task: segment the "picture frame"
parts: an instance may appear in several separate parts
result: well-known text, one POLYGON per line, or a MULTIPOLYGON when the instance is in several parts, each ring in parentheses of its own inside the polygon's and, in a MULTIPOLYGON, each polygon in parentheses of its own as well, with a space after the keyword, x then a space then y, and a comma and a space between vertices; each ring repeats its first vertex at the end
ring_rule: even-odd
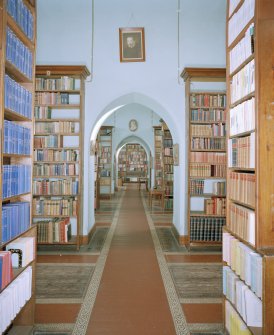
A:
POLYGON ((126 28, 119 28, 119 36, 120 58, 120 62, 145 62, 145 46, 144 27, 136 27, 132 28, 128 27, 126 28))

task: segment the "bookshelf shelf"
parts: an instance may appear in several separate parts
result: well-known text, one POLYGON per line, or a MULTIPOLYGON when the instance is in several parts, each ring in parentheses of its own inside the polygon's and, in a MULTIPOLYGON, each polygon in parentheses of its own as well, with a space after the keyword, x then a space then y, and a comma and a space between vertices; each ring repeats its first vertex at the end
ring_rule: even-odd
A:
POLYGON ((271 182, 274 161, 273 142, 273 132, 274 120, 272 120, 274 95, 273 57, 274 53, 274 47, 272 42, 274 37, 274 8, 268 0, 241 0, 234 10, 229 15, 229 7, 233 5, 233 1, 229 0, 228 4, 227 23, 227 41, 233 41, 227 44, 227 77, 228 99, 228 145, 234 146, 230 153, 230 160, 227 175, 228 192, 227 205, 227 225, 223 230, 223 260, 228 262, 228 266, 224 265, 224 281, 231 281, 231 287, 224 285, 225 324, 228 334, 233 334, 237 329, 231 329, 231 322, 241 325, 241 330, 248 329, 252 335, 267 335, 274 332, 274 303, 273 299, 274 291, 273 287, 274 273, 274 233, 272 228, 273 206, 272 195, 274 191, 274 187, 271 182), (253 277, 253 283, 260 283, 260 292, 250 288, 248 281, 249 273, 244 276, 246 287, 241 276, 237 279, 239 268, 233 265, 229 268, 231 260, 228 256, 228 252, 236 258, 240 250, 250 256, 243 256, 239 264, 242 270, 248 268, 247 257, 254 257, 250 271, 253 277), (245 312, 241 311, 242 306, 236 303, 244 296, 250 299, 243 299, 245 312), (256 315, 258 327, 254 328, 254 320, 251 315, 256 315), (232 301, 231 294, 235 290, 236 294, 236 302, 232 301), (247 149, 241 149, 245 143, 247 149), (241 77, 245 72, 245 78, 241 77), (252 166, 247 168, 240 166, 252 166))
POLYGON ((19 198, 30 194, 30 192, 26 193, 23 193, 15 195, 10 197, 2 198, 3 203, 4 202, 7 202, 12 200, 13 201, 18 200, 19 198))
MULTIPOLYGON (((73 244, 79 249, 80 245, 80 233, 82 225, 82 203, 81 199, 83 178, 83 137, 82 133, 84 121, 84 90, 85 80, 89 73, 88 69, 84 66, 56 65, 38 65, 36 71, 35 128, 35 157, 40 159, 33 162, 35 173, 33 177, 33 187, 35 191, 32 198, 38 207, 45 205, 51 206, 54 201, 60 207, 62 202, 66 202, 68 206, 73 206, 73 212, 69 215, 40 215, 37 208, 33 213, 33 222, 37 225, 38 233, 38 244, 54 245, 73 244), (66 170, 58 171, 64 174, 55 175, 54 165, 59 169, 59 165, 63 165, 65 169, 78 166, 79 170, 73 171, 71 175, 67 174, 66 170), (53 226, 60 232, 53 236, 53 226), (70 146, 74 141, 78 142, 76 147, 70 146), (44 191, 51 194, 43 194, 44 187, 51 191, 44 191), (37 146, 48 146, 49 142, 53 146, 40 148, 37 146), (66 110, 70 110, 68 118, 65 114, 66 110), (62 187, 66 188, 64 194, 62 194, 62 187), (75 159, 66 161, 66 157, 75 159), (65 139, 67 146, 63 146, 65 139), (78 129, 73 133, 74 127, 78 129), (61 152, 58 156, 55 152, 61 152), (74 164, 68 167, 66 164, 74 164), (48 114, 52 118, 47 118, 48 114)), ((52 213, 58 213, 55 209, 52 213)))
POLYGON ((22 115, 11 110, 7 108, 5 108, 5 119, 12 121, 24 121, 28 122, 32 121, 31 119, 22 115))
POLYGON ((226 135, 225 131, 226 123, 226 93, 223 88, 226 75, 225 69, 189 68, 185 68, 181 75, 185 81, 186 111, 189 122, 188 169, 188 182, 189 186, 188 197, 188 234, 187 239, 189 249, 193 246, 217 245, 221 245, 221 232, 227 216, 223 214, 226 198, 224 194, 226 177, 225 173, 226 165, 226 148, 225 141, 226 135), (221 83, 214 86, 220 87, 220 90, 211 91, 203 90, 203 86, 210 82, 221 83), (222 187, 221 196, 216 195, 217 187, 222 187))
POLYGON ((16 68, 10 61, 6 60, 5 69, 7 74, 10 74, 14 79, 20 83, 25 83, 32 84, 32 80, 30 79, 16 68))

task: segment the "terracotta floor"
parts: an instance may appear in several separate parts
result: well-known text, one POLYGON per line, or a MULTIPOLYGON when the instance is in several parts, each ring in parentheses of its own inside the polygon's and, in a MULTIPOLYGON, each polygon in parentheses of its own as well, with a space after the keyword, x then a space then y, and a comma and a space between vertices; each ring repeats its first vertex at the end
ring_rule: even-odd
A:
MULTIPOLYGON (((122 203, 117 224, 111 244, 95 302, 87 328, 86 335, 126 335, 149 335, 158 334, 163 335, 176 334, 155 252, 153 243, 139 192, 136 187, 128 187, 122 203)), ((61 304, 39 303, 36 307, 35 323, 42 325, 50 325, 49 329, 70 333, 76 320, 81 307, 80 303, 67 303, 61 304)), ((209 303, 193 304, 189 303, 181 305, 187 321, 190 325, 217 324, 222 323, 222 303, 209 303)), ((98 255, 76 253, 74 254, 45 254, 41 253, 38 257, 38 263, 97 263, 98 255)), ((221 256, 217 254, 186 254, 173 252, 172 254, 166 253, 166 262, 173 263, 196 262, 221 263, 221 256)), ((108 226, 112 222, 118 198, 109 201, 105 200, 101 202, 101 208, 96 214, 97 222, 96 226, 108 226)), ((163 212, 156 204, 151 211, 151 216, 156 227, 171 227, 172 213, 163 212)))

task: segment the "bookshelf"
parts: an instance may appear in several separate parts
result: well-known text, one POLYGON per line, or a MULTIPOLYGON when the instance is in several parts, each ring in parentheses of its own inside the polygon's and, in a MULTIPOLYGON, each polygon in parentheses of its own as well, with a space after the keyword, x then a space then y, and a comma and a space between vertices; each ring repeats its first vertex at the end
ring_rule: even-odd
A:
POLYGON ((99 157, 98 153, 99 147, 98 140, 96 140, 94 150, 94 193, 95 191, 94 198, 94 208, 95 210, 100 208, 100 184, 99 165, 99 157))
POLYGON ((274 159, 273 146, 274 142, 273 133, 274 122, 273 117, 274 87, 273 64, 274 47, 273 43, 274 35, 274 9, 272 1, 266 0, 244 0, 240 1, 228 1, 227 14, 227 70, 228 102, 228 133, 227 137, 228 159, 227 188, 228 192, 227 205, 227 224, 223 232, 224 288, 225 328, 229 334, 256 334, 266 335, 274 333, 274 303, 273 299, 274 261, 273 201, 273 173, 274 159))
POLYGON ((221 68, 185 68, 181 75, 185 82, 186 110, 188 122, 189 135, 188 148, 188 229, 189 235, 187 239, 190 246, 221 246, 222 230, 222 226, 225 224, 226 216, 225 208, 226 204, 226 95, 223 88, 226 76, 226 70, 221 68))
POLYGON ((163 144, 162 127, 160 126, 154 126, 154 151, 155 149, 154 156, 154 186, 157 188, 161 189, 163 186, 163 156, 162 158, 163 150, 163 144))
MULTIPOLYGON (((118 160, 118 180, 120 181, 121 187, 125 181, 126 176, 127 164, 127 148, 125 144, 121 149, 119 153, 118 160)), ((119 182, 118 183, 119 185, 119 182)))
POLYGON ((38 245, 62 245, 66 244, 75 245, 78 249, 81 243, 80 237, 82 222, 83 161, 84 119, 84 81, 89 74, 88 70, 85 66, 55 65, 36 65, 35 98, 35 107, 34 111, 35 121, 33 178, 33 219, 38 229, 38 245))
POLYGON ((0 42, 0 85, 1 89, 0 98, 1 114, 0 125, 1 147, 0 153, 1 157, 0 182, 1 195, 0 226, 0 305, 6 307, 1 309, 0 334, 11 328, 16 332, 20 326, 28 331, 32 330, 34 323, 35 297, 36 232, 36 227, 32 225, 31 218, 32 203, 33 115, 35 63, 36 41, 36 1, 0 0, 1 35, 0 42), (18 264, 14 263, 18 258, 18 264))
POLYGON ((102 126, 99 131, 98 136, 98 145, 99 167, 100 189, 100 198, 106 198, 111 199, 112 189, 112 136, 113 126, 102 126))
POLYGON ((173 210, 173 190, 174 172, 173 149, 173 140, 169 129, 165 122, 162 122, 161 128, 162 140, 162 160, 163 174, 163 178, 162 183, 163 181, 164 201, 164 210, 173 210))

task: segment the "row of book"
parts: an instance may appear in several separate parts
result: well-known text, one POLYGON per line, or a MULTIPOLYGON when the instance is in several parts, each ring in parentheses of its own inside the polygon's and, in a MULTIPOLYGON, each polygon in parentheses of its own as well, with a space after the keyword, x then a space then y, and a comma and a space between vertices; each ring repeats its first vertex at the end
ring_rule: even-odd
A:
POLYGON ((226 138, 214 138, 192 137, 191 140, 191 149, 194 150, 225 150, 226 146, 226 138))
MULTIPOLYGON (((190 184, 189 187, 190 191, 190 195, 200 195, 209 194, 209 192, 205 192, 205 180, 201 179, 203 180, 190 180, 190 184)), ((210 192, 215 195, 224 196, 226 193, 226 182, 222 181, 223 182, 217 181, 219 182, 213 182, 212 185, 212 190, 211 188, 210 192)))
POLYGON ((34 157, 33 157, 35 162, 44 161, 48 161, 52 162, 56 161, 61 162, 59 161, 71 162, 75 162, 79 160, 79 150, 67 149, 55 150, 51 149, 47 149, 41 150, 38 149, 34 150, 34 157))
POLYGON ((36 90, 79 90, 80 88, 80 80, 72 77, 64 76, 59 77, 61 78, 45 78, 41 77, 35 79, 35 84, 36 90))
POLYGON ((241 1, 242 0, 230 0, 229 3, 229 16, 231 16, 233 12, 239 4, 241 1))
POLYGON ((3 204, 2 207, 2 244, 8 241, 27 230, 30 225, 30 202, 13 202, 15 203, 3 204))
POLYGON ((38 243, 66 243, 70 241, 71 237, 71 226, 70 219, 68 218, 60 219, 56 218, 52 220, 44 220, 38 221, 36 222, 37 228, 37 239, 38 243))
POLYGON ((79 122, 63 121, 59 121, 55 122, 36 122, 35 125, 35 130, 36 134, 43 133, 79 133, 80 127, 79 122))
POLYGON ((36 92, 35 99, 35 104, 38 105, 62 105, 79 104, 80 102, 80 95, 78 94, 74 94, 55 92, 46 92, 40 93, 42 92, 36 92))
POLYGON ((232 44, 232 43, 249 22, 254 16, 255 10, 255 0, 245 0, 242 5, 237 12, 235 12, 233 16, 230 19, 228 23, 228 46, 232 44))
POLYGON ((231 109, 230 110, 229 123, 230 121, 230 136, 234 136, 242 133, 251 131, 255 129, 255 99, 253 96, 251 99, 247 100, 242 103, 231 109))
POLYGON ((164 208, 168 210, 172 210, 173 208, 173 199, 171 198, 165 198, 164 201, 164 208))
POLYGON ((165 147, 164 150, 164 155, 167 156, 173 156, 173 148, 171 147, 165 147))
POLYGON ((34 20, 33 16, 31 12, 26 5, 25 5, 23 0, 7 0, 7 11, 9 14, 15 21, 28 38, 32 41, 34 36, 34 20))
POLYGON ((190 162, 196 163, 200 162, 205 163, 209 163, 216 164, 214 163, 226 164, 226 153, 207 152, 191 152, 190 155, 190 162))
POLYGON ((6 120, 4 120, 4 153, 10 154, 14 154, 29 155, 31 151, 31 130, 16 123, 6 120))
POLYGON ((262 327, 262 301, 238 278, 233 271, 229 268, 224 267, 224 274, 223 278, 224 282, 224 294, 232 303, 248 327, 262 327))
POLYGON ((226 110, 220 109, 215 109, 211 108, 213 109, 192 109, 191 112, 191 121, 194 122, 225 122, 226 120, 226 110))
POLYGON ((107 170, 101 169, 100 172, 100 176, 103 177, 110 177, 111 175, 111 170, 107 170))
POLYGON ((30 49, 22 43, 22 42, 14 33, 11 29, 7 27, 6 36, 6 59, 11 63, 21 72, 30 79, 32 79, 32 75, 33 69, 32 70, 33 62, 33 55, 30 49))
POLYGON ((52 108, 47 106, 35 106, 34 109, 34 116, 36 120, 41 119, 51 119, 52 117, 52 108))
POLYGON ((51 215, 72 216, 76 216, 77 214, 77 200, 74 196, 70 198, 64 199, 60 198, 52 199, 46 199, 40 198, 38 199, 34 198, 33 201, 33 214, 36 215, 48 215, 53 216, 51 215))
POLYGON ((229 301, 225 299, 225 327, 227 331, 228 331, 230 335, 253 335, 241 318, 238 313, 233 307, 229 301))
MULTIPOLYGON (((12 265, 12 256, 11 252, 7 251, 0 251, 0 291, 4 289, 12 280, 13 276, 12 265)), ((2 308, 1 311, 2 313, 2 308)))
POLYGON ((213 198, 204 200, 204 206, 205 214, 208 215, 212 215, 225 216, 226 214, 226 199, 224 198, 213 197, 213 198))
POLYGON ((58 148, 59 143, 57 135, 49 135, 47 136, 35 136, 34 139, 34 148, 58 148))
POLYGON ((171 139, 165 139, 164 137, 163 142, 163 147, 165 148, 169 148, 173 147, 173 140, 171 139))
POLYGON ((216 123, 218 124, 204 125, 191 125, 190 129, 191 135, 192 136, 225 136, 226 134, 226 125, 222 123, 216 123))
POLYGON ((254 52, 254 23, 252 23, 247 30, 245 34, 245 35, 235 47, 231 50, 229 55, 230 63, 230 74, 234 71, 250 57, 254 52))
POLYGON ((190 96, 190 104, 191 108, 200 107, 211 107, 215 108, 226 107, 226 95, 222 94, 206 94, 208 93, 200 94, 192 93, 190 96))
POLYGON ((232 235, 228 233, 224 232, 223 235, 223 259, 230 267, 241 280, 244 281, 257 296, 257 297, 262 298, 262 279, 263 275, 262 264, 263 260, 262 256, 237 239, 232 235))
POLYGON ((201 217, 191 216, 190 219, 190 240, 193 241, 207 241, 218 242, 222 240, 222 228, 225 224, 225 218, 219 218, 201 217))
POLYGON ((164 178, 165 182, 169 182, 174 181, 174 176, 173 171, 169 172, 165 171, 164 178))
POLYGON ((1 308, 0 325, 0 333, 2 334, 11 323, 16 316, 26 303, 31 297, 32 293, 32 268, 33 267, 29 266, 0 294, 0 306, 4 306, 1 308))
POLYGON ((107 145, 109 146, 100 146, 100 157, 104 156, 104 154, 111 153, 112 150, 111 146, 107 145))
POLYGON ((35 250, 35 237, 20 237, 6 245, 6 250, 12 253, 12 267, 14 268, 18 268, 25 267, 29 264, 34 260, 35 250))
POLYGON ((172 164, 165 164, 164 169, 165 173, 173 173, 174 171, 174 165, 172 164))
POLYGON ((32 117, 32 93, 26 89, 21 85, 11 78, 6 74, 5 75, 5 81, 4 100, 5 108, 9 109, 19 114, 31 119, 32 117))
POLYGON ((3 165, 3 169, 2 190, 2 197, 3 199, 30 192, 31 178, 31 166, 27 165, 3 165))
POLYGON ((164 156, 164 164, 173 164, 174 162, 173 157, 168 156, 164 156))
POLYGON ((164 194, 168 196, 172 196, 173 194, 173 185, 172 185, 168 184, 170 185, 165 185, 164 194))
POLYGON ((255 207, 255 187, 256 179, 255 174, 251 173, 241 173, 237 172, 229 171, 229 184, 228 193, 229 197, 233 200, 238 201, 250 206, 255 207))
POLYGON ((190 177, 216 177, 225 178, 226 176, 226 167, 225 165, 221 165, 201 164, 202 163, 199 164, 191 163, 189 167, 189 171, 190 177))
POLYGON ((230 139, 228 142, 228 166, 230 167, 251 168, 255 168, 255 133, 251 133, 251 135, 243 137, 230 139))
POLYGON ((57 163, 59 164, 35 164, 33 168, 33 172, 34 176, 44 176, 42 175, 49 176, 70 176, 79 175, 79 164, 61 163, 57 163))
POLYGON ((255 221, 255 214, 254 210, 249 209, 245 207, 238 205, 234 203, 230 203, 229 208, 229 218, 230 218, 227 223, 228 228, 234 233, 238 235, 241 238, 253 245, 255 245, 255 230, 256 226, 255 221))
POLYGON ((65 179, 54 180, 44 179, 42 180, 34 180, 33 183, 33 194, 36 195, 77 195, 79 191, 79 181, 77 180, 65 179))
POLYGON ((254 92, 255 90, 255 62, 253 58, 244 68, 243 68, 233 76, 231 86, 231 103, 233 103, 243 98, 249 94, 254 92))

